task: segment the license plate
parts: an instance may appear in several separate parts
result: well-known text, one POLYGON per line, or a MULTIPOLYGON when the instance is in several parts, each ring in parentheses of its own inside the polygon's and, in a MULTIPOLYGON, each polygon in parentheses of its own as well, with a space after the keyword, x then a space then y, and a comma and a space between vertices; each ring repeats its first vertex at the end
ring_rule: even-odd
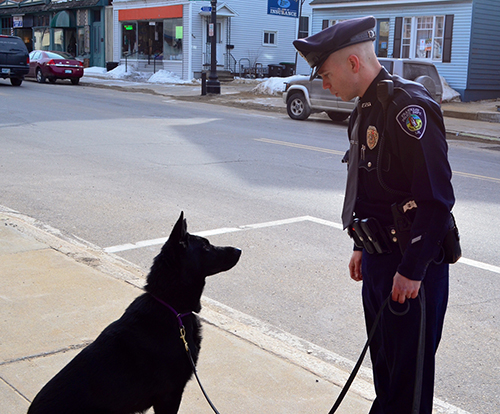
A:
POLYGON ((68 69, 67 70, 66 68, 65 73, 70 74, 72 73, 72 70, 68 69))
POLYGON ((10 74, 10 68, 2 68, 2 74, 10 74))

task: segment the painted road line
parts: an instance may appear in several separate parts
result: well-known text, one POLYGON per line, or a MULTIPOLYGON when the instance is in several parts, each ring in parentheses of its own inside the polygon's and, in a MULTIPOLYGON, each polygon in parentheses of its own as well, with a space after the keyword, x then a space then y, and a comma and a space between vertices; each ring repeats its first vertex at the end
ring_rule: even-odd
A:
POLYGON ((338 155, 344 155, 346 151, 340 151, 329 149, 324 148, 305 145, 288 142, 269 139, 263 138, 257 138, 254 140, 261 142, 291 147, 302 149, 310 150, 312 151, 328 153, 338 155))
MULTIPOLYGON (((283 141, 274 140, 265 138, 256 138, 255 140, 260 142, 291 147, 319 152, 323 152, 328 153, 339 155, 344 155, 345 152, 333 150, 325 148, 311 146, 300 144, 283 141)), ((464 177, 500 183, 500 178, 496 178, 492 177, 457 171, 451 171, 455 175, 462 176, 464 177)))
MULTIPOLYGON (((321 219, 316 219, 310 216, 302 216, 304 217, 299 217, 281 220, 246 225, 235 228, 222 228, 198 232, 194 232, 191 234, 204 237, 241 231, 255 229, 279 226, 280 225, 290 224, 307 221, 316 221, 321 219)), ((104 251, 108 253, 114 253, 146 247, 163 244, 167 241, 168 237, 164 238, 160 238, 149 240, 140 241, 135 243, 128 243, 105 248, 104 251)))
MULTIPOLYGON (((300 216, 300 217, 253 224, 230 228, 221 228, 197 232, 193 232, 192 234, 204 237, 243 231, 274 227, 282 225, 292 224, 307 221, 341 230, 343 230, 343 226, 339 223, 310 216, 300 216)), ((116 253, 140 248, 164 244, 167 241, 168 237, 154 239, 141 241, 134 243, 130 243, 104 248, 104 251, 108 253, 116 253)), ((494 273, 500 274, 500 267, 462 257, 458 262, 462 264, 480 269, 490 271, 494 273)))

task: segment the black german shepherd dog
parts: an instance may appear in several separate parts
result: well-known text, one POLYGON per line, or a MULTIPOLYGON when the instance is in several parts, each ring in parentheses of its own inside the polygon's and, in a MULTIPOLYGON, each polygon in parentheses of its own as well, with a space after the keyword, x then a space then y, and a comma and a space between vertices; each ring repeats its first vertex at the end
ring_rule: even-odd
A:
POLYGON ((156 414, 177 414, 184 388, 193 371, 186 349, 180 337, 180 323, 184 325, 192 359, 197 361, 201 343, 201 327, 198 316, 192 313, 201 311, 200 300, 207 276, 229 270, 238 262, 241 250, 231 247, 214 247, 204 238, 187 233, 187 226, 182 214, 175 225, 169 238, 154 261, 147 279, 146 292, 134 300, 120 319, 110 324, 97 338, 94 342, 84 349, 41 389, 28 410, 28 414, 122 414, 139 413, 153 407, 156 414))

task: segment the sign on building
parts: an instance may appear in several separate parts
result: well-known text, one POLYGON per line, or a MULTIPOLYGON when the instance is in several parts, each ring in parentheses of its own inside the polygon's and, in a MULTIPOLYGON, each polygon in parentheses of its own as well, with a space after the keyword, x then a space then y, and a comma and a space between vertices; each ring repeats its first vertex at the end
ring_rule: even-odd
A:
POLYGON ((289 17, 297 18, 299 11, 299 0, 268 0, 268 14, 289 17))

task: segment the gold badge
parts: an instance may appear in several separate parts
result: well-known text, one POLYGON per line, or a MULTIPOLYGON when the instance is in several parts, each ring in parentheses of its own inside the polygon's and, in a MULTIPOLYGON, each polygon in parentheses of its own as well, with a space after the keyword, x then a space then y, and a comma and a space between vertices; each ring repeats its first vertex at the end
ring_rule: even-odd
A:
POLYGON ((373 150, 376 146, 378 142, 379 138, 379 134, 375 126, 369 126, 367 130, 367 145, 370 150, 373 150))

